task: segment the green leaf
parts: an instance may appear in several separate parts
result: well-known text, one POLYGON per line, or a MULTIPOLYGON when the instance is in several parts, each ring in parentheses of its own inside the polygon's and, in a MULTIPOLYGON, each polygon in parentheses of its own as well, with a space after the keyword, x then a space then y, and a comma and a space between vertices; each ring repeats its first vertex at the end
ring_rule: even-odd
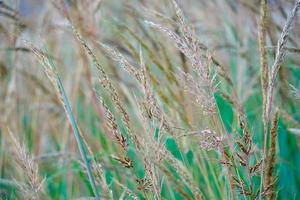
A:
POLYGON ((219 94, 216 94, 215 97, 220 114, 222 120, 224 124, 227 131, 230 132, 232 131, 232 126, 234 115, 233 110, 230 104, 223 99, 219 94))
POLYGON ((190 149, 186 154, 187 161, 189 165, 193 166, 194 162, 194 156, 192 151, 190 149))
POLYGON ((289 133, 286 127, 280 119, 278 129, 279 156, 279 160, 276 161, 279 162, 279 180, 277 188, 279 192, 279 197, 282 199, 299 199, 300 197, 299 191, 300 187, 300 171, 299 167, 300 163, 299 148, 297 144, 296 136, 289 133))
POLYGON ((177 145, 175 140, 171 138, 168 138, 166 141, 166 148, 171 152, 174 157, 181 161, 183 161, 183 157, 178 147, 178 145, 177 145))
POLYGON ((141 179, 144 178, 145 174, 144 164, 143 160, 139 157, 134 149, 135 148, 129 147, 127 154, 130 159, 131 159, 134 171, 138 179, 139 178, 141 179))
MULTIPOLYGON (((100 199, 100 193, 97 188, 93 174, 91 164, 87 154, 86 148, 82 140, 80 135, 80 131, 78 127, 77 122, 73 113, 72 109, 65 91, 62 83, 58 74, 56 72, 56 81, 64 106, 65 111, 70 123, 73 130, 73 133, 75 137, 81 156, 86 166, 89 179, 91 185, 94 191, 94 193, 96 197, 96 199, 100 199)), ((51 59, 48 56, 48 60, 51 65, 52 69, 47 69, 55 71, 55 66, 51 59)))

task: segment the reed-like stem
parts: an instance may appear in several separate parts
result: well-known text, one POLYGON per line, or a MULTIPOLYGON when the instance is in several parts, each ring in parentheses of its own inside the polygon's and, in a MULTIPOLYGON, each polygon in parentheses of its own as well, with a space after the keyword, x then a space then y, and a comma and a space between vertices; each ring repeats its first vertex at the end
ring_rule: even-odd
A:
MULTIPOLYGON (((275 84, 275 79, 276 81, 277 74, 284 60, 286 53, 285 45, 286 45, 291 29, 293 21, 295 20, 296 14, 300 7, 300 0, 297 0, 294 7, 289 16, 285 24, 279 39, 277 43, 277 48, 276 53, 275 60, 270 70, 269 75, 267 94, 266 104, 265 109, 265 118, 266 124, 264 130, 265 134, 264 143, 264 152, 262 156, 263 157, 263 161, 262 166, 264 170, 267 148, 266 146, 267 136, 267 132, 270 121, 270 118, 272 113, 275 84)), ((262 190, 264 183, 263 184, 264 176, 264 171, 263 169, 261 173, 260 195, 259 196, 261 200, 262 196, 262 190)))

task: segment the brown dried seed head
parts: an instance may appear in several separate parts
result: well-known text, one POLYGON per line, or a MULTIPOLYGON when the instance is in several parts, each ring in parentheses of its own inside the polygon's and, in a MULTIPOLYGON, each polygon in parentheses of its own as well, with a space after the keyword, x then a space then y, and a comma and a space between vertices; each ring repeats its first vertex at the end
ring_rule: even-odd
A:
MULTIPOLYGON (((272 183, 273 178, 274 180, 273 173, 274 169, 276 160, 276 151, 277 133, 278 123, 279 115, 279 111, 277 110, 275 114, 272 122, 272 126, 270 132, 270 146, 268 154, 266 166, 265 181, 265 187, 269 187, 272 183)), ((273 188, 270 189, 273 191, 273 188)))
POLYGON ((117 160, 120 164, 126 168, 132 168, 133 167, 132 162, 130 158, 126 157, 121 158, 116 156, 113 156, 114 159, 117 160))

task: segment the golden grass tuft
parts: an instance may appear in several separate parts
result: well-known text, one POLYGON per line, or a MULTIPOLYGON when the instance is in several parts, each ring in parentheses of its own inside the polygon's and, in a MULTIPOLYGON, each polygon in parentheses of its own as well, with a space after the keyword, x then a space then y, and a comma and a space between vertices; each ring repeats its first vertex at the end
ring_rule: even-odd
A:
POLYGON ((22 172, 25 176, 26 177, 26 181, 24 184, 20 183, 17 184, 22 193, 22 195, 24 195, 26 199, 35 200, 41 199, 41 195, 43 191, 43 181, 39 176, 39 171, 38 166, 35 160, 34 159, 27 151, 24 144, 21 144, 13 133, 8 128, 8 132, 10 136, 11 140, 13 144, 13 148, 14 154, 15 154, 17 159, 17 163, 22 170, 22 172))

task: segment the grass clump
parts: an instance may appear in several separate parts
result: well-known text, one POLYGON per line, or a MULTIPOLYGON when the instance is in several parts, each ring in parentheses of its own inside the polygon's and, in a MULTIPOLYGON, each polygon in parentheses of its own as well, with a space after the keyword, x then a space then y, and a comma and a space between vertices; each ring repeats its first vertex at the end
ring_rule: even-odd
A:
POLYGON ((24 1, 19 4, 7 1, 0 1, 0 36, 4 42, 0 44, 0 100, 0 109, 3 114, 0 118, 0 199, 9 199, 160 199, 299 199, 299 140, 300 118, 298 106, 299 102, 299 29, 297 17, 300 1, 265 1, 254 2, 241 0, 233 1, 178 1, 174 0, 158 1, 133 0, 122 2, 115 0, 81 1, 44 1, 39 4, 33 4, 24 1), (19 167, 15 167, 12 160, 16 160, 19 167))

